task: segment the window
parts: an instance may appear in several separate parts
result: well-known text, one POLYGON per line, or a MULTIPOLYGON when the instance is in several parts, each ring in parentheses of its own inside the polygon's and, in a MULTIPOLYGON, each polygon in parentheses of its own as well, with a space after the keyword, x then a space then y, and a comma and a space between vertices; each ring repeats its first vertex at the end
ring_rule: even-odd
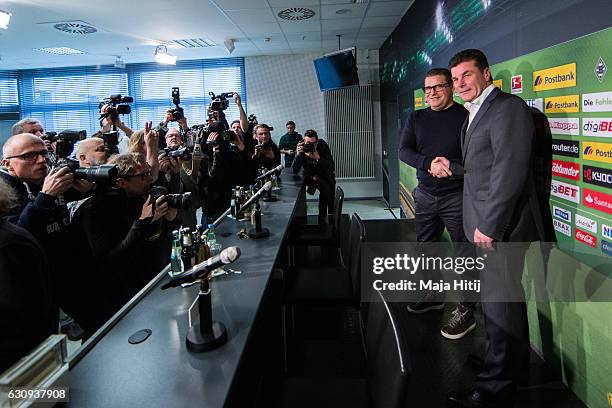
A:
POLYGON ((19 112, 18 89, 18 79, 17 72, 9 71, 0 72, 0 113, 11 112, 19 112))
POLYGON ((19 87, 20 91, 20 109, 21 117, 31 117, 40 120, 46 131, 60 131, 68 129, 80 130, 85 129, 89 136, 99 129, 99 101, 113 94, 127 94, 128 88, 128 80, 126 70, 107 67, 93 66, 95 67, 83 67, 31 70, 20 71, 19 87))
MULTIPOLYGON (((179 61, 176 66, 164 66, 152 63, 128 65, 128 73, 130 80, 130 96, 134 97, 135 101, 132 107, 132 123, 138 128, 142 128, 147 120, 151 120, 155 123, 163 119, 166 109, 173 107, 171 93, 171 87, 179 87, 180 91, 181 104, 190 125, 205 123, 207 116, 207 107, 210 101, 209 91, 216 94, 235 91, 241 95, 243 106, 246 110, 246 90, 244 78, 244 58, 228 58, 226 59, 183 61, 179 61)), ((225 114, 229 121, 239 118, 239 112, 232 100, 225 114)))

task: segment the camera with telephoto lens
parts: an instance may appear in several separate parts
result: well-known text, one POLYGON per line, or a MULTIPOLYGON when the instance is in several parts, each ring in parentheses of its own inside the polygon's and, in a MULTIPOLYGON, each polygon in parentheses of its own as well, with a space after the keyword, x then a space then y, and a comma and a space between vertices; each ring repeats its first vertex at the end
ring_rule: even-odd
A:
POLYGON ((172 149, 168 147, 160 150, 160 156, 164 155, 168 157, 178 158, 179 160, 186 161, 191 160, 192 156, 192 148, 187 146, 183 146, 178 148, 172 149))
POLYGON ((175 107, 167 110, 167 113, 171 113, 172 117, 171 121, 178 121, 184 118, 184 109, 180 105, 180 92, 179 87, 172 87, 171 93, 172 95, 172 101, 175 107))
POLYGON ((304 143, 303 146, 303 151, 306 153, 311 153, 315 152, 316 148, 314 143, 304 143))
POLYGON ((191 192, 187 192, 182 194, 168 194, 168 189, 162 186, 153 186, 150 193, 152 201, 154 202, 161 196, 165 196, 165 201, 170 208, 179 209, 185 209, 190 206, 191 196, 191 192))
POLYGON ((119 145, 119 140, 118 131, 110 131, 102 134, 102 138, 105 146, 108 150, 108 154, 109 156, 113 154, 119 154, 118 143, 119 145))
POLYGON ((111 95, 110 97, 103 100, 99 103, 100 113, 104 106, 109 106, 105 114, 101 113, 99 119, 109 116, 113 123, 118 119, 119 115, 130 114, 131 110, 129 104, 134 102, 133 97, 126 96, 124 97, 119 94, 115 95, 111 95))

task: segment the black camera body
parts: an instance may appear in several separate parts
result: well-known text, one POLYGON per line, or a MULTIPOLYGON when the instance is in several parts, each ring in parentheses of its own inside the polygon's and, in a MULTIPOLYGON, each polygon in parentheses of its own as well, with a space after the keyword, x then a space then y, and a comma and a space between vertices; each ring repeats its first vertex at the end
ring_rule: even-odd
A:
POLYGON ((87 134, 86 130, 65 130, 58 134, 54 132, 50 132, 45 135, 51 135, 47 140, 56 143, 55 148, 55 156, 59 159, 63 159, 68 157, 72 152, 74 148, 75 143, 82 140, 86 138, 87 134))
POLYGON ((303 151, 306 153, 311 153, 315 152, 316 148, 316 147, 314 143, 304 143, 303 146, 303 151))
POLYGON ((160 150, 160 155, 164 155, 168 157, 178 158, 179 159, 185 161, 191 160, 192 156, 192 148, 187 146, 183 146, 175 149, 168 148, 168 147, 160 150))
POLYGON ((104 140, 104 144, 108 149, 109 150, 108 154, 109 156, 113 154, 119 154, 118 143, 119 145, 119 139, 118 132, 116 131, 110 131, 102 134, 102 139, 104 140))
POLYGON ((178 121, 184 118, 184 109, 180 105, 181 101, 180 100, 180 92, 179 87, 173 87, 171 91, 172 97, 172 101, 175 107, 166 111, 172 115, 172 121, 178 121))
POLYGON ((118 170, 116 165, 102 165, 98 166, 94 166, 87 168, 82 167, 78 167, 73 170, 72 171, 74 174, 75 179, 80 179, 108 186, 112 185, 116 182, 118 174, 118 170))
POLYGON ((168 194, 168 189, 162 186, 153 186, 150 193, 153 203, 161 196, 165 196, 165 201, 170 208, 179 209, 185 209, 189 207, 191 202, 191 192, 187 192, 182 194, 168 194))
POLYGON ((263 142, 263 143, 256 145, 256 149, 263 150, 270 150, 271 148, 271 144, 268 142, 263 142))
POLYGON ((233 92, 228 92, 222 93, 218 95, 215 95, 214 92, 209 92, 209 96, 211 97, 211 101, 208 107, 209 112, 212 111, 219 112, 227 109, 229 105, 229 101, 228 98, 233 98, 233 92))
POLYGON ((119 94, 115 95, 111 95, 110 97, 103 100, 99 103, 99 109, 101 110, 104 105, 109 106, 108 110, 105 115, 101 113, 100 119, 106 116, 110 116, 113 122, 113 123, 118 119, 119 115, 130 114, 131 110, 129 104, 134 102, 133 97, 126 96, 124 97, 119 94))

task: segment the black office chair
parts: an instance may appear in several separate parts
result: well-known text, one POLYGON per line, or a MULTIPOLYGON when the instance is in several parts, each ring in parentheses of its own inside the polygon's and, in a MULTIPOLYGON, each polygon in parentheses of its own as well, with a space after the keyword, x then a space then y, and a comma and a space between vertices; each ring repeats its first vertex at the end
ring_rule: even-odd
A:
POLYGON ((288 268, 286 275, 287 283, 283 305, 322 305, 359 306, 360 292, 360 266, 361 245, 366 239, 365 225, 358 215, 354 214, 351 221, 349 236, 349 253, 348 262, 344 262, 342 266, 297 266, 288 268))
POLYGON ((372 302, 368 308, 368 325, 365 336, 367 364, 366 378, 287 378, 282 381, 276 406, 296 408, 339 408, 343 407, 358 408, 399 408, 403 406, 411 373, 400 327, 395 315, 381 293, 377 291, 378 301, 372 302))
POLYGON ((341 230, 340 226, 344 196, 344 192, 340 186, 336 186, 334 201, 333 223, 330 225, 312 225, 306 224, 296 225, 291 234, 289 241, 289 245, 298 246, 335 246, 340 248, 340 236, 341 230))

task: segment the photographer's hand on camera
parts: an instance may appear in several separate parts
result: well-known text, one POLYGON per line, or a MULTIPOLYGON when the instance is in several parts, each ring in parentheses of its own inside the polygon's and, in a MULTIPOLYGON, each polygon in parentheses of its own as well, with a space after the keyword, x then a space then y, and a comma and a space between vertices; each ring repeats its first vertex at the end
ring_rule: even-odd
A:
POLYGON ((62 167, 56 171, 52 172, 44 179, 43 186, 41 192, 54 197, 58 197, 64 193, 73 186, 74 176, 67 167, 62 167))

